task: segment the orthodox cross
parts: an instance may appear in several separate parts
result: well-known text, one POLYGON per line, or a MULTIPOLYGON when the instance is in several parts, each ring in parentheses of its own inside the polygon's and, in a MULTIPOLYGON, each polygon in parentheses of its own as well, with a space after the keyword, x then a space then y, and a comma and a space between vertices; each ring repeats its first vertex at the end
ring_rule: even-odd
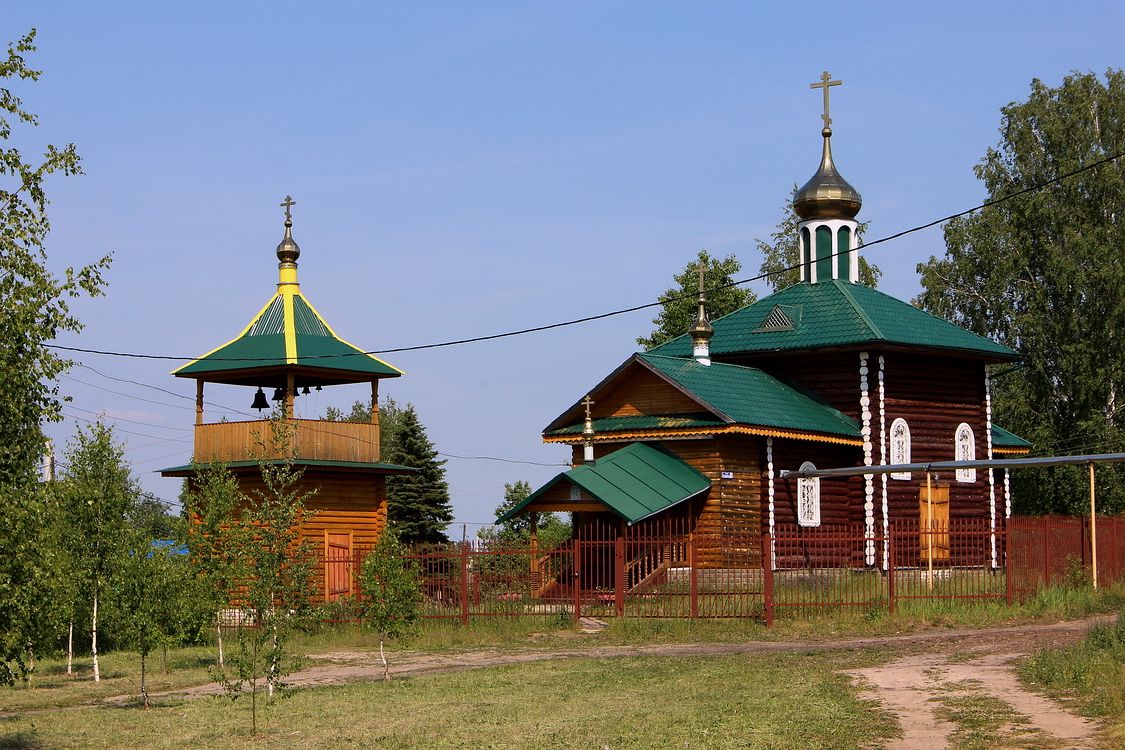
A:
POLYGON ((297 205, 290 195, 286 195, 285 200, 279 205, 285 208, 286 220, 287 222, 291 222, 291 206, 297 205))
POLYGON ((585 406, 585 417, 588 422, 591 418, 591 408, 594 403, 592 399, 588 393, 581 403, 585 406))
POLYGON ((840 80, 832 80, 828 71, 824 71, 820 79, 820 83, 813 83, 809 84, 810 88, 815 89, 819 88, 823 89, 823 103, 824 111, 822 115, 825 128, 829 128, 832 121, 829 115, 829 88, 833 86, 838 86, 844 83, 840 80))

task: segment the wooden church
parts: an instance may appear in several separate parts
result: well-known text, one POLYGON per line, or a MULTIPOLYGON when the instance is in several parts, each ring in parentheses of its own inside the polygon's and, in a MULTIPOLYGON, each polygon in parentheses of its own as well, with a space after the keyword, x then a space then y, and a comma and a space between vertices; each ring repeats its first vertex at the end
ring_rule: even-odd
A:
MULTIPOLYGON (((1030 444, 993 424, 988 366, 1018 360, 1018 353, 859 283, 856 233, 861 197, 834 166, 826 95, 820 166, 794 197, 799 218, 800 282, 714 321, 707 321, 701 278, 698 320, 688 333, 648 351, 632 355, 544 428, 544 441, 572 445, 574 468, 555 477, 508 514, 571 511, 577 532, 597 526, 642 535, 646 527, 719 539, 698 566, 760 565, 761 539, 783 524, 807 529, 835 524, 861 525, 872 538, 854 564, 873 568, 887 562, 875 541, 894 519, 918 519, 925 476, 918 473, 782 480, 779 471, 991 458, 995 453, 1026 453, 1030 444)), ((985 518, 994 530, 1011 514, 1010 496, 1004 474, 970 470, 938 478, 948 489, 947 519, 985 518)), ((776 550, 775 564, 785 565, 784 551, 776 550)))
POLYGON ((177 377, 194 379, 197 385, 193 464, 161 470, 162 476, 193 478, 198 467, 222 462, 236 477, 242 492, 250 495, 264 490, 259 463, 291 462, 303 472, 297 490, 314 493, 305 503, 311 513, 299 533, 317 551, 320 562, 316 591, 308 592, 313 600, 328 601, 353 593, 355 550, 372 547, 387 523, 386 475, 412 472, 416 470, 380 462, 379 380, 401 376, 403 372, 339 337, 303 294, 296 275, 300 249, 292 235, 291 196, 281 204, 285 209, 284 237, 277 247, 278 279, 276 291, 236 337, 172 372, 177 377), (373 420, 369 424, 294 418, 294 400, 332 385, 370 383, 373 420), (270 409, 267 391, 282 409, 284 428, 276 435, 270 419, 206 422, 204 410, 204 391, 206 382, 255 388, 252 408, 270 409))

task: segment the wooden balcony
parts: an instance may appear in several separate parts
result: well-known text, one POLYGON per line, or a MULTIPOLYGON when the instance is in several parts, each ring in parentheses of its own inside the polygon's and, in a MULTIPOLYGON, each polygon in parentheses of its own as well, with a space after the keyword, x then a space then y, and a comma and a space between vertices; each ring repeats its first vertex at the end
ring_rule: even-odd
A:
POLYGON ((283 458, 291 456, 296 459, 362 462, 379 462, 379 425, 364 423, 293 419, 276 428, 267 420, 211 423, 196 425, 194 443, 194 460, 200 463, 219 461, 229 462, 265 458, 283 458))

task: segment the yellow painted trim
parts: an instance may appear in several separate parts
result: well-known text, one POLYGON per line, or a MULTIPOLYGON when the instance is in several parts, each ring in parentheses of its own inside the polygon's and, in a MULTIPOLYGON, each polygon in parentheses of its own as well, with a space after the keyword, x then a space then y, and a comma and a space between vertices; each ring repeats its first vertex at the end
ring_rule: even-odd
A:
POLYGON ((283 293, 283 325, 286 363, 292 365, 297 364, 298 358, 294 313, 293 293, 283 293))
MULTIPOLYGON (((753 427, 742 425, 727 425, 719 427, 670 428, 599 433, 594 436, 594 442, 647 439, 659 437, 681 437, 722 434, 745 434, 759 436, 784 438, 862 447, 863 439, 836 437, 793 431, 753 427)), ((581 435, 568 435, 564 436, 544 436, 542 440, 546 443, 563 443, 580 444, 582 439, 581 435)))
POLYGON ((269 299, 238 335, 202 355, 175 369, 169 373, 174 375, 184 369, 208 357, 245 336, 248 332, 269 308, 281 292, 277 292, 269 298, 269 299))
POLYGON ((993 446, 993 453, 998 453, 1008 455, 1025 455, 1030 453, 1030 448, 1019 448, 1001 447, 993 446))
POLYGON ((340 337, 304 294, 298 290, 295 295, 300 297, 305 303, 316 317, 325 327, 332 336, 346 345, 351 347, 357 351, 387 367, 401 374, 405 374, 404 371, 377 357, 371 354, 365 353, 363 349, 340 337))

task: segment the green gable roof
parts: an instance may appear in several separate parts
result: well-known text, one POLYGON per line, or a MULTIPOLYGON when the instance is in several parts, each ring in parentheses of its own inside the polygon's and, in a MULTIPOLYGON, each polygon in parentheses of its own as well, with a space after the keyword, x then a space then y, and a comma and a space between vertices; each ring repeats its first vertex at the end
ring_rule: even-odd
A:
POLYGON ((376 378, 401 376, 401 371, 357 347, 339 338, 301 293, 297 291, 287 295, 279 292, 270 299, 238 337, 173 372, 178 377, 206 378, 210 375, 226 374, 216 379, 221 382, 245 382, 260 385, 275 385, 277 378, 257 377, 256 373, 284 368, 299 368, 308 384, 346 382, 376 378))
POLYGON ((711 485, 710 480, 694 468, 663 451, 642 443, 633 443, 599 460, 592 465, 583 465, 559 474, 517 506, 498 518, 497 522, 502 523, 516 516, 548 490, 561 482, 573 484, 606 505, 608 509, 632 524, 706 491, 711 485))
POLYGON ((1029 441, 993 423, 991 427, 991 434, 992 444, 994 448, 1006 449, 1029 450, 1032 445, 1029 441))
MULTIPOLYGON (((1018 352, 970 332, 874 289, 861 285, 832 280, 818 283, 798 283, 712 322, 714 333, 710 346, 711 356, 874 344, 892 345, 962 352, 995 361, 1019 359, 1018 352), (777 308, 782 315, 770 316, 777 308)), ((691 337, 685 334, 650 350, 650 354, 684 357, 691 356, 691 337)))
MULTIPOLYGON (((717 427, 727 424, 724 420, 711 414, 697 414, 651 416, 639 415, 601 418, 592 420, 592 425, 596 433, 611 432, 687 428, 700 427, 717 427)), ((546 434, 561 436, 582 434, 584 423, 577 423, 551 431, 546 434)))

